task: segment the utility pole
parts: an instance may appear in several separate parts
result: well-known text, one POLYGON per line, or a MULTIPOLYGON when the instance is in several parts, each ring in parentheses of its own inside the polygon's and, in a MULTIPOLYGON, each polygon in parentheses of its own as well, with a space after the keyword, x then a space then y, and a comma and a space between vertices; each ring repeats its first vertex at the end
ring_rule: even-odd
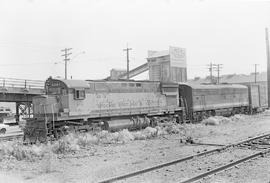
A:
POLYGON ((210 81, 212 85, 213 82, 213 77, 212 79, 213 75, 212 77, 213 65, 211 61, 209 66, 208 64, 209 68, 208 68, 210 72, 210 81))
POLYGON ((267 62, 267 77, 268 93, 268 109, 270 106, 270 60, 269 45, 268 30, 269 29, 265 28, 265 34, 266 42, 266 46, 267 62))
POLYGON ((220 70, 223 68, 221 66, 224 64, 212 64, 217 68, 215 68, 217 72, 218 77, 217 80, 217 84, 219 84, 220 76, 220 70))
POLYGON ((124 49, 122 50, 127 52, 127 80, 129 80, 129 51, 133 49, 132 48, 128 48, 128 44, 126 49, 124 49))
POLYGON ((257 81, 257 66, 260 64, 254 64, 255 68, 255 84, 257 81))
POLYGON ((73 48, 64 48, 66 49, 60 51, 64 52, 65 53, 61 56, 64 56, 65 66, 65 79, 67 79, 67 63, 70 59, 67 57, 73 53, 67 53, 73 48))

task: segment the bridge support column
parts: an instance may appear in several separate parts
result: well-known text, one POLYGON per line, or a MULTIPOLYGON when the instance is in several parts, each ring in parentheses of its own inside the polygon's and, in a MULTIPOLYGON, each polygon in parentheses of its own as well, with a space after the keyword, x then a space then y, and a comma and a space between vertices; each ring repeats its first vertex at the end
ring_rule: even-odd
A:
POLYGON ((19 121, 19 116, 20 118, 19 109, 20 103, 16 102, 16 113, 15 117, 17 124, 19 121))
POLYGON ((32 114, 32 106, 31 102, 16 102, 16 112, 15 119, 16 117, 16 122, 19 122, 20 116, 21 114, 22 116, 22 117, 26 118, 30 118, 32 114))

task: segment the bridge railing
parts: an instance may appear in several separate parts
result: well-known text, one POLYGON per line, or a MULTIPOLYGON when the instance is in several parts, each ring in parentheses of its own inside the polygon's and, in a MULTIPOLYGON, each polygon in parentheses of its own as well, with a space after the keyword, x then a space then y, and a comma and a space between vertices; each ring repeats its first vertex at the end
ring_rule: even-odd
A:
POLYGON ((44 84, 45 82, 41 80, 32 80, 22 79, 8 78, 0 77, 0 87, 4 88, 8 87, 17 88, 34 89, 44 89, 44 84))

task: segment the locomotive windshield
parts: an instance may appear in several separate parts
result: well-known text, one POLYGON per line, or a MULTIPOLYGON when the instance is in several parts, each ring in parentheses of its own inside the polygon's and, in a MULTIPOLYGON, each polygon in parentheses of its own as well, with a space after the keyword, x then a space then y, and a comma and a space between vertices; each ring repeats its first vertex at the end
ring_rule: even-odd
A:
POLYGON ((61 88, 59 87, 48 87, 48 94, 54 95, 61 94, 61 88))
POLYGON ((64 95, 68 93, 68 92, 65 86, 63 86, 65 85, 60 82, 62 81, 56 80, 48 79, 46 83, 46 90, 47 94, 52 95, 59 95, 64 94, 64 95))

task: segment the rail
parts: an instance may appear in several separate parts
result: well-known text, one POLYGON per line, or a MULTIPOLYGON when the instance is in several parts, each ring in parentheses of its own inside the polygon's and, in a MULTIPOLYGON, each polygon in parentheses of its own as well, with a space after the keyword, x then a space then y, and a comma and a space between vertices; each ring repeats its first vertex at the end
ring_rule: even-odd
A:
POLYGON ((9 87, 12 88, 17 88, 34 89, 42 89, 44 88, 44 84, 45 82, 41 80, 32 80, 24 79, 8 78, 0 77, 0 87, 5 88, 9 87))
POLYGON ((0 142, 3 141, 9 141, 17 139, 22 139, 23 138, 23 134, 21 133, 17 133, 19 134, 11 135, 4 135, 0 136, 0 142))
MULTIPOLYGON (((109 183, 122 180, 152 171, 165 167, 183 162, 190 160, 196 157, 200 157, 211 154, 220 152, 226 149, 233 147, 256 140, 263 138, 270 137, 269 133, 261 135, 251 138, 249 138, 245 140, 235 143, 230 144, 222 147, 207 151, 197 154, 178 159, 168 162, 163 163, 150 167, 136 171, 125 174, 119 176, 115 176, 105 180, 99 181, 99 183, 109 183)), ((206 176, 211 175, 217 172, 222 171, 226 169, 235 165, 253 158, 266 153, 269 153, 269 148, 268 150, 260 152, 244 158, 243 159, 236 162, 231 163, 225 166, 219 167, 218 169, 214 169, 213 171, 199 175, 187 180, 180 182, 183 183, 188 183, 196 181, 206 176)))

